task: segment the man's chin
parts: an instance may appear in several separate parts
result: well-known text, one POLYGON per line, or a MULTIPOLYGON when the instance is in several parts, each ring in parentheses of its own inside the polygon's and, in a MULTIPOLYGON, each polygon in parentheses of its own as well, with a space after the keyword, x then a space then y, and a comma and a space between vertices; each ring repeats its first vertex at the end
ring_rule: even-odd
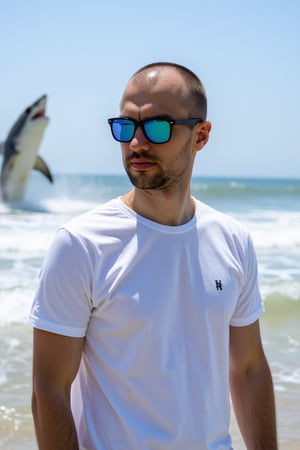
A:
POLYGON ((142 174, 138 176, 135 176, 128 172, 128 176, 131 182, 135 187, 139 189, 146 190, 162 189, 164 188, 166 184, 166 180, 160 177, 151 177, 142 174))

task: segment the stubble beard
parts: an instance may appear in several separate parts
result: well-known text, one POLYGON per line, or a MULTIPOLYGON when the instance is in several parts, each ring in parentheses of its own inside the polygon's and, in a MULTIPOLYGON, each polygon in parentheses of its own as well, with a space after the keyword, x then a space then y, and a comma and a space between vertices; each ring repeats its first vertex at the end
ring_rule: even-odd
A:
MULTIPOLYGON (((181 162, 180 166, 176 169, 171 169, 166 171, 160 170, 160 172, 154 175, 150 175, 146 172, 141 172, 135 175, 130 171, 130 160, 133 158, 137 159, 144 156, 149 159, 149 156, 147 155, 132 153, 126 160, 125 169, 128 176, 131 182, 136 188, 144 190, 166 190, 171 189, 178 186, 180 182, 184 177, 186 173, 190 163, 190 159, 188 157, 191 141, 190 137, 187 142, 183 146, 178 156, 178 158, 181 162)), ((154 158, 151 159, 155 162, 154 158)))
POLYGON ((129 171, 131 170, 126 170, 128 176, 131 182, 135 187, 140 189, 147 190, 164 189, 169 183, 169 177, 165 176, 164 177, 161 173, 159 174, 153 175, 151 176, 146 173, 141 172, 139 175, 134 175, 129 171))

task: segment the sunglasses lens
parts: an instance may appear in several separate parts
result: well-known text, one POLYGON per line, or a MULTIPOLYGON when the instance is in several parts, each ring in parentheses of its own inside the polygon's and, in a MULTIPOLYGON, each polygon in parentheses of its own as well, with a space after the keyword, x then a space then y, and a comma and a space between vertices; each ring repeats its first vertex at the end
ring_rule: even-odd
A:
POLYGON ((167 121, 161 120, 149 120, 144 122, 144 128, 146 136, 149 140, 150 141, 154 143, 163 143, 167 142, 170 138, 171 127, 169 123, 167 121))
POLYGON ((136 122, 130 119, 122 118, 117 118, 113 119, 109 119, 109 121, 114 139, 120 142, 128 142, 132 140, 134 136, 137 126, 141 124, 145 135, 148 140, 153 143, 164 143, 169 141, 171 134, 171 126, 169 122, 165 120, 157 120, 157 119, 141 121, 142 122, 136 122))
POLYGON ((130 120, 126 119, 114 119, 111 123, 111 127, 112 133, 115 139, 120 142, 128 142, 132 139, 134 135, 135 127, 134 123, 130 120))

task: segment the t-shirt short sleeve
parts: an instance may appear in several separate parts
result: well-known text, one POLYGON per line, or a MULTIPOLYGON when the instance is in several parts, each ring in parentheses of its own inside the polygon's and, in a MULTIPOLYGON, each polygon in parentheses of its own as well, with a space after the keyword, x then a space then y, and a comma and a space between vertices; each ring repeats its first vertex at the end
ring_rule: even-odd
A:
POLYGON ((85 336, 92 309, 91 293, 92 279, 92 269, 86 246, 82 240, 65 229, 60 227, 57 231, 42 266, 40 274, 40 280, 29 318, 30 323, 36 328, 55 333, 73 337, 81 337, 85 336))
POLYGON ((244 261, 244 271, 243 284, 241 290, 235 309, 230 321, 230 325, 235 326, 247 326, 256 321, 264 311, 264 308, 258 284, 257 261, 253 243, 249 234, 248 237, 246 249, 243 257, 244 261))

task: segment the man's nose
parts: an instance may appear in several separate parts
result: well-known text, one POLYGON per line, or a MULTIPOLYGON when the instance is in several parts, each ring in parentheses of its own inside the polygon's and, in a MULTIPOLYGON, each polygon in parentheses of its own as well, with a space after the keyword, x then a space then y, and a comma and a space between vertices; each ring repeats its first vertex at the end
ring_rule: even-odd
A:
POLYGON ((150 148, 150 143, 147 139, 141 127, 142 126, 138 126, 132 139, 130 142, 130 148, 135 151, 139 151, 149 150, 150 148))

